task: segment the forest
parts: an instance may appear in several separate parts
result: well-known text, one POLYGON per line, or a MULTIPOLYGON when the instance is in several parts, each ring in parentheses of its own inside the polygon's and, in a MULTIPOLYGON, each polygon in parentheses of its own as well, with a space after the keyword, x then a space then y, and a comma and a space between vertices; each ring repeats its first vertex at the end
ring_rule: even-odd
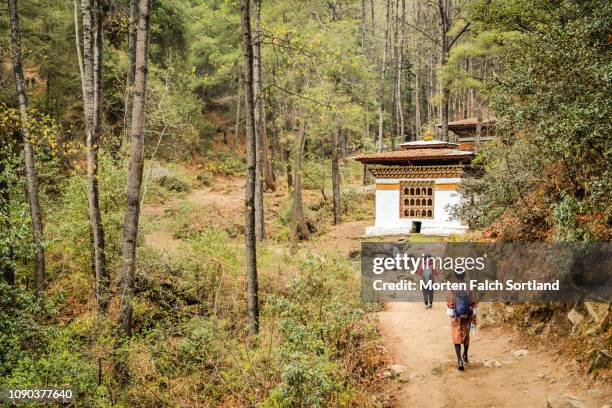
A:
MULTIPOLYGON (((451 212, 471 228, 468 236, 448 239, 517 242, 609 242, 612 237, 612 2, 601 0, 7 0, 0 3, 0 389, 71 388, 74 407, 243 407, 393 406, 393 392, 381 373, 389 362, 376 317, 382 306, 359 299, 359 245, 365 221, 374 219, 373 178, 366 167, 353 160, 356 155, 399 150, 402 143, 421 140, 457 141, 448 124, 473 117, 480 138, 481 124, 494 122, 496 139, 478 145, 470 174, 461 184, 462 201, 451 212)), ((610 359, 610 313, 600 329, 610 359)))

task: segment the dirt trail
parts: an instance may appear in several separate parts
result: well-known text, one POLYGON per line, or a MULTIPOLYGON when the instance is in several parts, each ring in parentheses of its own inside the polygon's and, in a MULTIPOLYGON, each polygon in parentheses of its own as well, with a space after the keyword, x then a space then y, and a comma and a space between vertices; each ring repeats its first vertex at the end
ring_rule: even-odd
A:
POLYGON ((241 210, 244 205, 244 181, 240 178, 220 178, 215 180, 215 184, 211 187, 195 188, 182 197, 174 198, 162 204, 153 205, 145 204, 143 208, 143 214, 151 216, 163 216, 166 210, 179 207, 183 203, 191 204, 202 207, 208 205, 213 205, 222 208, 241 210))
MULTIPOLYGON (((211 206, 222 209, 228 213, 242 213, 244 205, 244 181, 239 178, 218 178, 213 186, 193 189, 185 195, 181 197, 176 197, 162 204, 145 204, 143 207, 143 215, 154 218, 160 218, 165 216, 167 211, 174 210, 185 204, 191 205, 195 209, 200 210, 207 206, 211 206)), ((171 232, 160 228, 145 235, 144 237, 146 244, 162 252, 176 253, 182 250, 182 243, 180 239, 175 238, 171 232)))
POLYGON ((526 347, 517 334, 505 329, 496 328, 477 331, 471 342, 470 361, 463 373, 456 369, 456 360, 450 337, 450 323, 445 304, 436 302, 432 309, 426 310, 421 303, 387 303, 384 311, 378 314, 381 333, 386 347, 391 353, 395 363, 405 366, 406 372, 400 376, 406 383, 400 383, 396 395, 398 407, 469 407, 473 408, 532 407, 546 407, 548 396, 568 394, 578 397, 584 405, 562 405, 558 406, 601 407, 611 390, 605 388, 585 389, 559 359, 546 350, 544 345, 526 347), (522 357, 512 351, 529 349, 522 357), (498 367, 488 367, 484 365, 501 365, 498 367))

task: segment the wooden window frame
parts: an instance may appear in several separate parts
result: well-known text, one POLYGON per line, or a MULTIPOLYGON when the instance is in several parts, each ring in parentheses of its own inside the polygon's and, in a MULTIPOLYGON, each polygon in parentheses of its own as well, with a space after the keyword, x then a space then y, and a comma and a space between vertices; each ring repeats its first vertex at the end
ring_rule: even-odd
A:
POLYGON ((435 181, 400 181, 400 193, 399 197, 400 201, 400 218, 417 219, 434 219, 435 215, 435 181), (431 195, 427 194, 424 196, 415 193, 406 195, 403 190, 406 188, 410 189, 423 188, 431 189, 431 195), (431 200, 431 206, 428 202, 426 205, 416 205, 417 200, 431 200), (431 216, 421 214, 417 216, 415 211, 425 211, 426 213, 431 210, 431 216), (404 199, 414 200, 415 204, 411 205, 412 204, 404 205, 404 199), (416 215, 404 215, 405 210, 414 210, 416 215))

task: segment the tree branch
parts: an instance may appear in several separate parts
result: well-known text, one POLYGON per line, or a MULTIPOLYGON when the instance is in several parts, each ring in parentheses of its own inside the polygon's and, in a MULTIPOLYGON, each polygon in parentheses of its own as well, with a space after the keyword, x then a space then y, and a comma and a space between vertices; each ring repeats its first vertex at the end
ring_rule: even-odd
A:
POLYGON ((427 38, 435 44, 440 46, 440 42, 428 34, 423 31, 418 27, 407 22, 404 22, 404 24, 418 32, 420 34, 427 38))
POLYGON ((265 87, 261 89, 261 92, 263 92, 269 88, 274 87, 290 95, 298 97, 309 101, 321 106, 328 108, 330 108, 330 105, 323 103, 318 101, 299 94, 286 89, 274 83, 271 83, 265 87))
POLYGON ((459 33, 456 34, 454 38, 450 41, 448 48, 450 50, 458 39, 459 39, 461 35, 468 31, 469 26, 471 25, 471 21, 468 21, 459 33))

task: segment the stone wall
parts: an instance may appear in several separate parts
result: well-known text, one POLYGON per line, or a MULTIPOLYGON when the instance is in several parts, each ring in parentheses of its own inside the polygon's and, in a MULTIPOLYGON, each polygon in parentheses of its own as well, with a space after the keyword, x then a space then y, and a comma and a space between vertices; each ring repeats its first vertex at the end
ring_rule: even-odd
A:
POLYGON ((497 302, 480 304, 480 310, 479 325, 482 327, 505 324, 515 327, 530 336, 538 336, 547 341, 553 348, 556 344, 561 352, 569 352, 584 370, 593 377, 608 381, 612 378, 612 316, 610 303, 588 302, 574 304, 560 303, 540 303, 534 302, 518 304, 505 304, 497 302))

